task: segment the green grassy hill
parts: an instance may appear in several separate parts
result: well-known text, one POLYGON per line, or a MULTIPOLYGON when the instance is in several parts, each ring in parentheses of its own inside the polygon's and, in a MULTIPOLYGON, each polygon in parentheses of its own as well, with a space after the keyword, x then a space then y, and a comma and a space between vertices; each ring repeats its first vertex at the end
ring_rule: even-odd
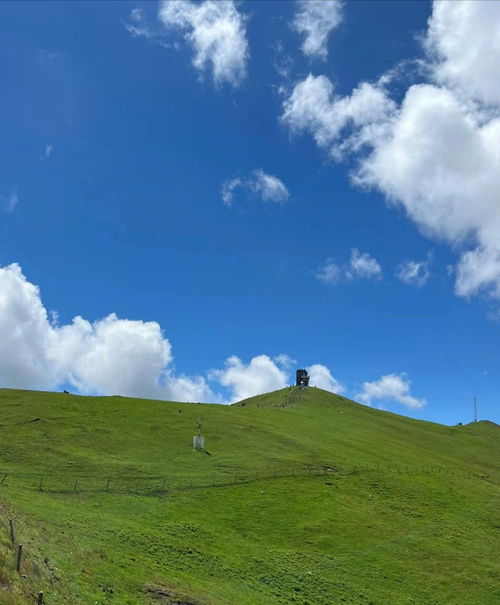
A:
POLYGON ((319 605, 345 604, 484 605, 500 603, 498 564, 499 426, 487 422, 451 427, 420 421, 369 408, 316 388, 300 391, 294 388, 258 396, 233 406, 163 402, 116 397, 94 398, 54 393, 0 390, 0 604, 34 603, 40 590, 47 604, 319 605), (207 452, 193 451, 192 442, 198 417, 202 417, 207 452), (17 542, 24 544, 21 573, 15 573, 17 542), (10 543, 8 522, 14 522, 15 544, 10 543))

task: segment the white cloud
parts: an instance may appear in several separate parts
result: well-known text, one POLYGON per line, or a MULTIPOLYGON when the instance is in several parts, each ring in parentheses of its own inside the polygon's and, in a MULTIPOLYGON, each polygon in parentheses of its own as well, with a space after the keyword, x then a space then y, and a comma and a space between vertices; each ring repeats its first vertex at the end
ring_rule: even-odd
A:
POLYGON ((16 187, 12 187, 9 193, 4 195, 0 195, 0 211, 2 211, 6 214, 11 214, 19 203, 19 199, 17 189, 16 187))
POLYGON ((328 258, 325 263, 314 276, 321 282, 327 285, 332 285, 339 282, 343 276, 343 271, 339 266, 333 259, 328 258))
POLYGON ((383 192, 390 202, 402 205, 425 234, 443 239, 454 245, 475 241, 480 247, 465 253, 460 263, 462 279, 456 288, 458 294, 474 294, 484 290, 496 297, 500 291, 500 267, 491 261, 500 251, 500 119, 493 119, 483 124, 479 121, 479 116, 470 111, 450 90, 430 85, 414 85, 408 90, 397 118, 394 122, 389 136, 376 144, 370 156, 363 160, 356 177, 358 184, 377 188, 383 192), (467 267, 471 268, 470 261, 490 260, 486 281, 475 280, 467 267))
MULTIPOLYGON (((159 10, 157 10, 158 4, 149 3, 149 5, 144 4, 145 9, 136 8, 132 9, 127 20, 123 20, 123 24, 127 31, 134 37, 145 37, 151 42, 158 44, 166 48, 171 48, 178 49, 178 42, 172 42, 170 32, 161 22, 159 18, 159 10), (154 6, 154 10, 150 9, 154 6)), ((161 9, 161 1, 159 5, 161 9)))
POLYGON ((221 194, 224 204, 231 207, 234 197, 234 190, 244 185, 244 181, 238 177, 237 177, 224 181, 221 188, 221 194))
POLYGON ((443 1, 434 2, 432 15, 430 19, 426 43, 433 62, 434 75, 438 81, 458 90, 460 95, 470 96, 487 103, 500 104, 500 79, 498 75, 498 69, 500 53, 500 3, 487 0, 454 0, 453 2, 443 1))
POLYGON ((358 249, 354 248, 351 251, 351 255, 349 268, 346 275, 350 278, 360 277, 358 278, 373 279, 380 278, 382 273, 381 267, 377 260, 369 255, 368 253, 360 253, 358 249))
POLYGON ((396 270, 396 276, 407 285, 412 285, 420 288, 426 283, 430 275, 429 265, 430 263, 430 257, 425 261, 420 261, 406 260, 399 264, 396 270))
POLYGON ((498 248, 490 247, 479 247, 463 254, 458 265, 455 286, 456 293, 460 296, 468 297, 479 292, 485 291, 489 293, 493 298, 500 299, 500 241, 498 248))
POLYGON ((153 38, 157 35, 153 27, 148 26, 146 19, 145 12, 138 8, 134 8, 131 12, 129 16, 129 21, 124 23, 125 27, 130 34, 135 37, 144 36, 148 38, 153 38))
POLYGON ((234 198, 234 193, 236 189, 241 188, 254 194, 264 202, 283 203, 287 201, 289 197, 289 193, 284 183, 278 177, 269 174, 260 169, 256 169, 247 177, 236 177, 223 182, 221 189, 221 194, 224 204, 228 206, 232 205, 234 198))
POLYGON ((310 378, 310 385, 335 393, 340 394, 346 390, 339 381, 333 377, 330 371, 326 366, 319 364, 315 364, 307 368, 310 378))
POLYGON ((364 160, 357 176, 358 183, 380 188, 391 201, 402 204, 412 219, 427 233, 453 242, 461 240, 485 228, 484 236, 488 238, 488 226, 500 224, 500 199, 498 195, 500 184, 498 138, 500 134, 500 120, 492 121, 481 127, 472 114, 468 113, 451 91, 430 85, 413 85, 408 91, 388 137, 378 142, 370 156, 364 160))
POLYGON ((45 147, 45 151, 44 156, 46 158, 50 157, 54 150, 54 146, 49 144, 48 143, 45 147))
POLYGON ((297 360, 293 359, 289 355, 282 353, 273 358, 273 360, 279 367, 280 365, 282 369, 288 369, 293 366, 297 364, 297 360))
POLYGON ((367 253, 362 253, 354 247, 351 251, 351 256, 348 264, 344 265, 340 265, 334 260, 330 258, 326 259, 325 263, 314 276, 321 282, 327 285, 333 285, 345 279, 351 280, 356 278, 363 279, 379 279, 382 275, 382 268, 376 259, 367 253))
POLYGON ((232 356, 227 359, 223 370, 212 370, 209 375, 211 379, 219 381, 222 385, 231 389, 231 401, 234 402, 259 394, 275 390, 280 389, 286 386, 288 379, 288 374, 282 369, 267 355, 259 355, 252 358, 247 365, 238 356, 232 356))
POLYGON ((372 405, 374 401, 379 400, 383 403, 393 401, 414 409, 422 407, 426 404, 425 399, 420 399, 410 395, 411 381, 407 379, 406 374, 393 374, 383 375, 379 380, 372 382, 363 382, 363 390, 354 397, 366 405, 372 405))
POLYGON ((211 402, 220 403, 221 399, 219 395, 215 394, 209 387, 204 377, 198 376, 175 375, 172 371, 166 373, 164 381, 164 390, 169 393, 161 398, 169 399, 176 401, 201 402, 211 402))
POLYGON ((263 201, 269 201, 277 203, 285 202, 289 198, 289 193, 283 182, 278 178, 272 175, 266 173, 260 169, 257 169, 254 173, 252 185, 256 193, 260 195, 263 201))
POLYGON ((41 300, 39 288, 28 282, 17 263, 0 269, 0 385, 18 388, 54 389, 63 384, 70 383, 82 393, 111 395, 116 394, 130 396, 185 400, 213 400, 214 396, 202 377, 176 376, 170 365, 172 361, 171 345, 164 336, 158 323, 120 319, 114 313, 93 323, 76 316, 71 324, 60 326, 50 320, 41 300))
POLYGON ((35 286, 26 281, 18 265, 11 265, 0 269, 0 380, 1 386, 47 388, 56 383, 55 372, 50 364, 46 363, 51 347, 52 329, 48 321, 46 311, 41 303, 38 290, 35 286))
POLYGON ((309 74, 304 80, 296 84, 283 106, 284 111, 281 120, 295 133, 307 132, 312 135, 318 146, 325 149, 338 159, 348 149, 359 149, 374 139, 383 135, 389 117, 394 111, 396 106, 381 87, 367 83, 362 83, 348 96, 337 96, 331 81, 325 75, 315 76, 309 74), (338 144, 342 135, 343 143, 338 144))
POLYGON ((231 0, 206 0, 200 3, 196 3, 189 0, 165 0, 160 4, 159 18, 164 27, 168 30, 176 30, 185 31, 184 39, 191 45, 194 54, 193 61, 193 66, 201 73, 207 70, 211 70, 214 81, 217 85, 224 83, 237 86, 246 75, 246 64, 249 54, 245 28, 245 17, 236 10, 235 3, 231 0))
POLYGON ((336 161, 347 153, 364 151, 352 180, 361 187, 379 189, 390 204, 402 206, 425 235, 445 240, 455 249, 462 249, 456 273, 455 292, 462 297, 481 293, 500 300, 500 130, 500 82, 497 73, 500 62, 500 2, 434 2, 426 45, 432 61, 427 71, 432 81, 409 86, 399 107, 381 84, 388 86, 392 79, 382 77, 377 85, 362 83, 347 97, 336 96, 331 82, 325 76, 309 77, 297 84, 284 104, 282 119, 293 132, 310 132, 319 147, 327 150, 336 161))
POLYGON ((4 213, 8 214, 12 213, 18 204, 19 200, 17 189, 16 187, 13 187, 8 195, 0 198, 0 202, 2 202, 4 209, 4 213))
POLYGON ((295 30, 303 36, 302 52, 309 57, 317 57, 326 60, 328 52, 327 46, 329 33, 338 26, 342 19, 342 2, 338 0, 299 0, 292 25, 295 30))

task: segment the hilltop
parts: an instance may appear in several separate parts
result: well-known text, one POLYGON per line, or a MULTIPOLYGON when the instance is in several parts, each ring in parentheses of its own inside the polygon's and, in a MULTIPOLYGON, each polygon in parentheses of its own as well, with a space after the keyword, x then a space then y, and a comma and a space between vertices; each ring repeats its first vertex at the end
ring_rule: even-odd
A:
POLYGON ((0 390, 0 603, 32 603, 41 589, 48 604, 126 604, 265 605, 299 603, 303 605, 362 604, 492 604, 499 601, 496 499, 499 493, 498 426, 487 422, 451 427, 412 419, 363 406, 337 395, 313 388, 303 391, 293 388, 262 395, 228 406, 154 401, 119 397, 87 397, 58 393, 0 390), (15 573, 15 547, 9 543, 8 520, 14 520, 17 541, 24 543, 23 575, 15 573), (194 452, 191 443, 201 417, 207 451, 194 452))

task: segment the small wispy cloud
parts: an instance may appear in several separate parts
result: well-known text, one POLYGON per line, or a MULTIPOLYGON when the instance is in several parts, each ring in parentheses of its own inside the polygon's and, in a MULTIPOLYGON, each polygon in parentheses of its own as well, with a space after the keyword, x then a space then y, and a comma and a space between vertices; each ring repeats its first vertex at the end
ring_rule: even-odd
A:
POLYGON ((279 41, 275 43, 273 50, 274 67, 279 76, 285 80, 289 80, 292 73, 294 69, 294 61, 292 56, 285 51, 282 41, 279 41))
POLYGON ((302 50, 305 55, 311 58, 315 57, 325 60, 328 54, 327 44, 330 32, 338 26, 342 20, 342 2, 338 0, 300 0, 296 4, 297 8, 292 25, 293 29, 303 36, 302 50))
POLYGON ((19 198, 17 190, 17 187, 12 187, 10 191, 7 195, 0 195, 0 206, 5 214, 11 214, 19 203, 19 198))
POLYGON ((274 357, 273 360, 277 365, 285 369, 288 369, 297 364, 297 360, 291 357, 287 354, 285 352, 274 357))
POLYGON ((491 321, 494 323, 500 324, 500 308, 499 308, 492 310, 488 311, 486 318, 491 321))
POLYGON ((396 270, 396 275, 403 283, 420 288, 426 283, 430 275, 430 271, 429 267, 432 259, 429 254, 426 261, 420 261, 406 260, 399 264, 396 270))
POLYGON ((228 206, 232 206, 234 192, 236 188, 243 186, 243 182, 241 178, 237 177, 224 181, 221 187, 221 194, 224 204, 228 206))
POLYGON ((287 201, 289 197, 289 193, 285 184, 277 177, 267 173, 261 169, 257 169, 252 171, 250 175, 246 177, 235 177, 224 181, 221 187, 221 194, 224 205, 231 206, 233 202, 235 191, 241 189, 255 195, 263 202, 279 203, 283 203, 287 201))
POLYGON ((345 272, 348 278, 352 279, 357 277, 367 279, 377 279, 381 277, 382 271, 381 266, 375 258, 366 253, 361 253, 358 249, 354 248, 351 251, 351 256, 348 270, 345 272))
POLYGON ((332 258, 327 258, 323 266, 315 273, 315 277, 321 282, 327 285, 333 285, 345 279, 349 280, 360 279, 380 279, 382 275, 382 268, 376 259, 367 253, 362 253, 356 248, 352 248, 349 262, 345 264, 340 264, 332 258))
POLYGON ((125 27, 130 34, 135 37, 143 36, 148 38, 154 36, 154 32, 152 28, 148 26, 146 20, 144 11, 138 8, 134 8, 130 13, 128 21, 124 21, 123 23, 125 27))
POLYGON ((212 0, 205 0, 201 2, 194 2, 190 0, 162 0, 155 19, 151 19, 145 10, 137 8, 133 9, 124 25, 128 32, 135 37, 144 37, 161 45, 178 47, 180 43, 171 41, 176 33, 181 34, 184 41, 191 47, 193 54, 192 64, 201 77, 206 71, 211 74, 216 85, 228 84, 236 88, 246 76, 246 69, 249 53, 245 25, 246 17, 238 11, 237 6, 233 0, 216 1, 212 0))
POLYGON ((339 282, 343 276, 343 271, 339 265, 332 258, 327 258, 323 266, 315 273, 315 277, 321 282, 327 285, 332 285, 339 282))

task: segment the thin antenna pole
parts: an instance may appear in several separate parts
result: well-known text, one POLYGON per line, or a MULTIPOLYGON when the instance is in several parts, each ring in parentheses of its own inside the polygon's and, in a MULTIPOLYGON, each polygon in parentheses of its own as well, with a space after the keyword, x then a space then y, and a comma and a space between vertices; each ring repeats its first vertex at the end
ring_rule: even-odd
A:
POLYGON ((477 422, 477 400, 476 396, 473 397, 474 407, 474 422, 477 422))

